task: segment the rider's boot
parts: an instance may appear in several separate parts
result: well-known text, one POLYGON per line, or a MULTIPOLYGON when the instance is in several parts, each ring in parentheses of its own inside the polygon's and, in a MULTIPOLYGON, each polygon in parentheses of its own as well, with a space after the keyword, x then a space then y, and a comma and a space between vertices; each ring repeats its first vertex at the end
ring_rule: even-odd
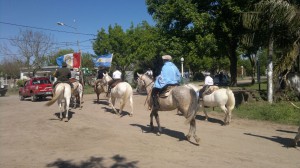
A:
POLYGON ((154 89, 153 89, 151 94, 153 106, 153 109, 159 109, 160 105, 159 104, 158 97, 159 99, 158 94, 158 92, 154 89))

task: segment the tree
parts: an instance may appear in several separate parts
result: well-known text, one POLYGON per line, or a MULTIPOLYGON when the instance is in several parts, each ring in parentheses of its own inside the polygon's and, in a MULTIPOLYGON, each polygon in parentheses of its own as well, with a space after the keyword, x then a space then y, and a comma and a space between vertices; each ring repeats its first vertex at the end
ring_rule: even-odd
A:
POLYGON ((6 58, 2 60, 0 64, 0 74, 5 75, 7 75, 9 79, 10 78, 16 79, 20 77, 20 67, 23 67, 23 64, 19 61, 13 58, 6 58))
POLYGON ((98 33, 97 37, 93 45, 94 50, 97 55, 101 55, 109 53, 113 53, 113 63, 112 61, 113 66, 117 66, 121 68, 122 71, 139 69, 140 67, 144 68, 145 66, 150 67, 154 65, 151 61, 156 54, 156 49, 160 42, 156 40, 158 40, 158 35, 155 28, 151 27, 146 21, 144 21, 135 27, 133 25, 127 30, 125 31, 118 25, 113 26, 115 27, 109 26, 108 32, 107 34, 103 28, 98 33))
POLYGON ((46 55, 50 52, 51 48, 53 45, 50 35, 47 35, 41 32, 35 32, 31 30, 20 30, 20 33, 12 39, 10 41, 11 45, 17 48, 18 54, 20 55, 18 58, 19 61, 24 63, 26 67, 27 67, 29 71, 32 71, 32 76, 34 76, 36 71, 42 66, 44 65, 47 60, 46 55))
POLYGON ((266 1, 261 1, 255 5, 254 12, 249 12, 244 14, 244 25, 248 28, 254 31, 259 32, 266 34, 266 38, 261 38, 262 43, 263 46, 267 46, 268 50, 268 74, 267 72, 268 80, 268 102, 271 103, 273 102, 273 64, 274 46, 276 46, 281 50, 280 55, 283 56, 279 64, 277 73, 290 67, 286 66, 287 61, 283 61, 282 59, 290 61, 295 61, 299 53, 299 36, 300 18, 296 8, 291 4, 286 1, 280 0, 264 0, 266 1), (285 64, 284 68, 281 67, 285 64))
POLYGON ((148 11, 158 23, 158 26, 168 35, 178 37, 182 42, 184 49, 181 54, 185 54, 187 58, 188 64, 192 64, 193 67, 199 66, 199 60, 205 56, 218 58, 226 56, 230 59, 231 67, 230 65, 231 85, 236 85, 237 81, 237 71, 236 73, 238 56, 237 51, 239 41, 244 32, 240 16, 241 11, 246 10, 253 3, 259 0, 224 0, 220 1, 212 0, 197 1, 191 0, 181 0, 173 1, 175 0, 155 1, 147 0, 148 11))

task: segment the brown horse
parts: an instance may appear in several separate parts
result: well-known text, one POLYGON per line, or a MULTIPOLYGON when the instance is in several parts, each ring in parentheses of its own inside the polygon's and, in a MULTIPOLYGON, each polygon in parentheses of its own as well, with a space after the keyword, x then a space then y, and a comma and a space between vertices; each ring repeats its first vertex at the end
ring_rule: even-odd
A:
MULTIPOLYGON (((154 130, 153 121, 153 116, 155 117, 157 124, 158 128, 158 132, 157 135, 160 135, 162 131, 159 118, 158 111, 169 111, 177 109, 182 112, 186 119, 185 123, 189 123, 190 125, 189 133, 186 136, 189 141, 192 135, 193 136, 197 144, 199 144, 200 138, 197 137, 196 132, 196 124, 195 117, 198 110, 197 98, 197 94, 196 93, 193 89, 183 86, 178 86, 174 88, 173 88, 168 96, 163 98, 160 97, 158 101, 159 103, 159 109, 153 108, 151 108, 150 119, 150 127, 152 132, 154 130)), ((147 93, 149 98, 154 84, 152 79, 146 75, 144 74, 137 74, 138 76, 138 80, 140 80, 139 84, 143 84, 146 88, 147 93)), ((148 99, 147 102, 150 108, 153 106, 152 99, 148 99)))
POLYGON ((95 86, 94 85, 94 90, 97 96, 97 101, 99 104, 99 98, 101 93, 105 93, 105 89, 106 85, 104 84, 104 80, 103 79, 99 79, 97 80, 96 80, 94 84, 95 86))
POLYGON ((77 106, 77 104, 79 104, 79 108, 82 109, 83 97, 83 87, 81 83, 77 81, 76 81, 72 83, 74 87, 74 91, 71 98, 72 99, 74 104, 73 103, 74 107, 72 108, 76 108, 77 106))

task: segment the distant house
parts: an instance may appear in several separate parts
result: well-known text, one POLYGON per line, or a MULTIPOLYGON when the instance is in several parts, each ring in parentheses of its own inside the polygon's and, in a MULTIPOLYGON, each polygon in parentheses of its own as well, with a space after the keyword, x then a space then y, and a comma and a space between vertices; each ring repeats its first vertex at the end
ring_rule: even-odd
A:
MULTIPOLYGON (((45 76, 50 78, 50 79, 52 83, 54 81, 53 72, 58 68, 60 67, 56 66, 45 66, 43 67, 42 67, 36 71, 35 76, 36 77, 41 77, 45 76)), ((20 71, 20 79, 28 79, 30 78, 32 74, 32 70, 30 71, 29 72, 28 68, 21 68, 20 71)))

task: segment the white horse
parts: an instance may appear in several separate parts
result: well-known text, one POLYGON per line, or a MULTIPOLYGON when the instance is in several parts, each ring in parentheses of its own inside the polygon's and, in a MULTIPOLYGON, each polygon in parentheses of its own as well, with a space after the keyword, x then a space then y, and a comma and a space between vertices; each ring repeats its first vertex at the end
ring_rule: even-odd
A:
POLYGON ((62 113, 62 107, 64 104, 64 110, 66 113, 65 119, 69 120, 68 116, 70 100, 71 98, 71 86, 69 84, 65 83, 58 83, 55 88, 55 93, 52 99, 46 103, 46 106, 48 106, 52 105, 57 101, 60 111, 60 116, 58 117, 62 120, 63 120, 62 113))
MULTIPOLYGON (((129 100, 130 105, 131 109, 130 116, 134 115, 133 114, 133 90, 130 84, 126 82, 119 82, 115 87, 111 89, 111 92, 108 100, 110 105, 116 114, 120 115, 121 114, 126 103, 129 100), (117 98, 120 102, 120 106, 119 113, 114 106, 115 106, 115 102, 117 98)), ((105 90, 103 91, 107 92, 108 90, 108 82, 112 80, 113 80, 108 74, 104 73, 103 79, 101 85, 106 86, 102 88, 105 90)))
MULTIPOLYGON (((228 125, 231 121, 231 113, 235 106, 235 98, 233 93, 231 89, 227 88, 228 89, 222 88, 220 89, 219 87, 215 86, 210 86, 209 90, 213 93, 206 95, 203 96, 203 100, 199 102, 200 109, 203 110, 204 113, 206 117, 206 122, 208 119, 208 117, 205 107, 220 107, 225 114, 224 123, 226 125, 228 125)), ((203 87, 196 87, 195 85, 191 84, 187 84, 186 87, 190 87, 194 89, 196 92, 200 92, 198 91, 203 87)))
POLYGON ((83 87, 81 83, 77 81, 76 81, 72 83, 74 87, 74 91, 72 95, 72 99, 74 104, 74 108, 78 107, 77 106, 77 103, 79 103, 80 110, 81 108, 82 110, 83 94, 83 87))

